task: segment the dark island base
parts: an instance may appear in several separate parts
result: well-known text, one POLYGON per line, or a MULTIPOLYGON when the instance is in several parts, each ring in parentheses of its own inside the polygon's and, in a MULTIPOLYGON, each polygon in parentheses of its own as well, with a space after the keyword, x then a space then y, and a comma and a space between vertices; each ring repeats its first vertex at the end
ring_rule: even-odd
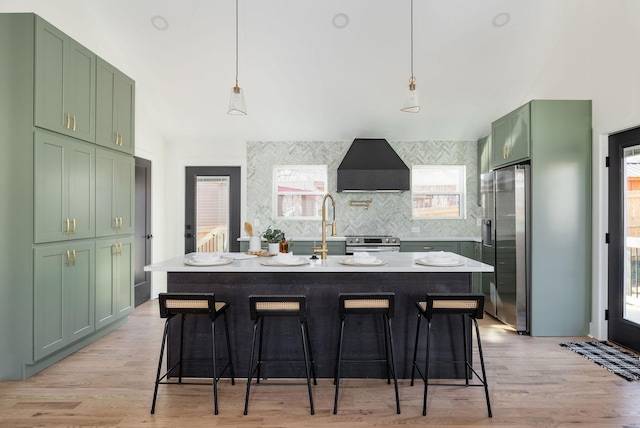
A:
MULTIPOLYGON (((217 299, 231 303, 228 312, 230 333, 236 376, 243 379, 247 376, 253 324, 249 314, 249 295, 273 294, 306 295, 310 336, 317 377, 332 378, 334 373, 339 324, 338 311, 338 294, 342 292, 395 292, 395 315, 392 321, 395 357, 398 378, 405 379, 410 378, 417 320, 416 302, 422 300, 426 292, 471 292, 471 273, 402 272, 398 273, 371 272, 337 273, 300 273, 274 272, 260 273, 168 272, 168 292, 214 292, 217 299)), ((366 315, 347 317, 343 359, 379 358, 384 355, 382 320, 366 315)), ((210 323, 206 316, 190 316, 185 323, 184 357, 195 360, 185 364, 183 375, 189 377, 211 377, 210 323)), ((269 318, 265 326, 265 360, 269 356, 302 361, 302 355, 299 323, 292 318, 269 318)), ((462 322, 459 316, 453 317, 443 316, 434 320, 432 327, 432 359, 463 361, 462 322)), ((380 363, 352 363, 342 365, 342 377, 386 378, 385 366, 380 363)), ((264 377, 305 377, 304 366, 296 363, 281 365, 274 365, 263 371, 264 377)), ((465 378, 461 365, 439 364, 431 366, 431 378, 465 378)), ((179 323, 177 319, 170 332, 168 365, 177 361, 179 349, 179 323)), ((419 360, 424 362, 426 322, 422 323, 419 360)), ((219 357, 226 356, 226 343, 220 335, 217 342, 219 357)), ((223 325, 222 321, 216 323, 217 335, 223 334, 223 325)), ((467 344, 471 339, 471 329, 467 327, 467 344)))

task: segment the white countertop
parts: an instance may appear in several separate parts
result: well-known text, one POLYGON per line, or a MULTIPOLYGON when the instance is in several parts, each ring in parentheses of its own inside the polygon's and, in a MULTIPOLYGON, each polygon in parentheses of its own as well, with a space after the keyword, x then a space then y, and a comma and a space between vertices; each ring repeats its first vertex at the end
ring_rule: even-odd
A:
POLYGON ((330 256, 325 260, 309 260, 309 255, 301 256, 301 260, 310 262, 299 266, 289 265, 266 266, 262 263, 271 263, 274 257, 264 257, 250 256, 243 253, 224 253, 223 257, 230 257, 234 259, 231 263, 211 266, 194 266, 185 264, 184 259, 189 255, 176 257, 171 259, 145 266, 144 271, 169 272, 310 272, 430 272, 450 272, 454 273, 471 272, 493 272, 492 266, 458 255, 461 265, 444 267, 436 266, 427 266, 416 263, 416 260, 424 258, 427 253, 421 252, 386 252, 382 255, 376 255, 386 263, 374 266, 354 266, 341 263, 343 259, 350 258, 350 256, 330 256))

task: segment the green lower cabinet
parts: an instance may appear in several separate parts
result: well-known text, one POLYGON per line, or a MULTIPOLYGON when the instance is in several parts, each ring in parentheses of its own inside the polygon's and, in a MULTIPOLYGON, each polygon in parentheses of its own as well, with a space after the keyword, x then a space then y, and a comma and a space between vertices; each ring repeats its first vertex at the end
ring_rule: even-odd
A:
POLYGON ((34 275, 35 282, 34 291, 34 360, 38 360, 80 339, 93 332, 95 328, 94 317, 94 295, 95 291, 94 272, 94 243, 78 241, 61 244, 39 246, 34 251, 35 266, 34 275))
POLYGON ((129 236, 96 240, 96 288, 95 311, 96 329, 101 328, 132 312, 134 307, 133 264, 134 260, 133 237, 129 236))
POLYGON ((417 252, 440 251, 452 252, 460 255, 460 243, 456 241, 401 241, 400 250, 402 252, 417 252))
MULTIPOLYGON (((296 255, 312 255, 314 246, 316 247, 320 247, 322 241, 318 240, 319 241, 293 241, 289 243, 289 251, 293 252, 296 255)), ((328 255, 345 255, 346 247, 346 243, 343 241, 327 241, 328 255)))
MULTIPOLYGON (((320 240, 316 241, 289 241, 289 251, 297 255, 312 255, 314 246, 320 247, 320 240)), ((346 247, 346 243, 343 241, 330 241, 326 243, 329 251, 329 255, 345 255, 346 247)), ((244 240, 240 242, 240 252, 247 252, 249 247, 249 241, 244 240)), ((262 249, 267 251, 267 245, 266 241, 262 241, 262 249)))
MULTIPOLYGON (((478 261, 482 262, 482 244, 478 242, 464 241, 460 243, 460 254, 465 257, 478 261)), ((472 273, 473 280, 473 284, 472 291, 476 293, 482 293, 482 273, 478 272, 472 273)))

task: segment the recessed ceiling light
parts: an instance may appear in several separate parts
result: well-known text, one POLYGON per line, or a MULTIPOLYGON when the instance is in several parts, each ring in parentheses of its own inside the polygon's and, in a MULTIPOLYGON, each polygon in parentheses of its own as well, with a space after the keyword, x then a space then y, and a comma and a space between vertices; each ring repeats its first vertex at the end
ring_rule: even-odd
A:
POLYGON ((156 29, 160 31, 164 31, 168 29, 169 25, 167 20, 162 16, 158 15, 156 15, 151 18, 151 23, 156 29))
POLYGON ((342 29, 349 25, 349 16, 343 13, 339 13, 334 16, 332 21, 333 25, 335 28, 342 29))
POLYGON ((495 28, 499 28, 504 26, 508 24, 510 20, 510 14, 508 13, 503 13, 505 12, 497 14, 493 19, 492 24, 495 28))

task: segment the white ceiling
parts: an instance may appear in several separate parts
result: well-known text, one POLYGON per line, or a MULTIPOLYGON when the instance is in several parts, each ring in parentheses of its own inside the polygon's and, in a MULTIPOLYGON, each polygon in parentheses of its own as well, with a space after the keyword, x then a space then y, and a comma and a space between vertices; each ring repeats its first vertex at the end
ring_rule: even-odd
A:
POLYGON ((571 62, 563 53, 575 48, 603 10, 597 0, 414 0, 414 72, 420 92, 422 109, 419 114, 400 113, 399 106, 410 76, 410 0, 239 0, 239 84, 245 92, 249 116, 228 116, 226 111, 235 76, 235 0, 0 0, 0 12, 34 11, 134 78, 137 83, 137 109, 152 118, 154 128, 169 141, 192 140, 347 140, 357 137, 381 137, 393 140, 474 140, 488 133, 491 121, 532 98, 586 98, 573 81, 565 94, 562 77, 581 74, 570 68, 585 65, 571 62), (350 17, 347 28, 339 29, 332 24, 335 15, 341 13, 350 17), (151 23, 153 16, 163 16, 169 24, 165 31, 158 31, 151 23), (501 13, 510 16, 507 24, 501 27, 493 25, 501 13), (539 84, 542 78, 555 82, 549 87, 539 84))

